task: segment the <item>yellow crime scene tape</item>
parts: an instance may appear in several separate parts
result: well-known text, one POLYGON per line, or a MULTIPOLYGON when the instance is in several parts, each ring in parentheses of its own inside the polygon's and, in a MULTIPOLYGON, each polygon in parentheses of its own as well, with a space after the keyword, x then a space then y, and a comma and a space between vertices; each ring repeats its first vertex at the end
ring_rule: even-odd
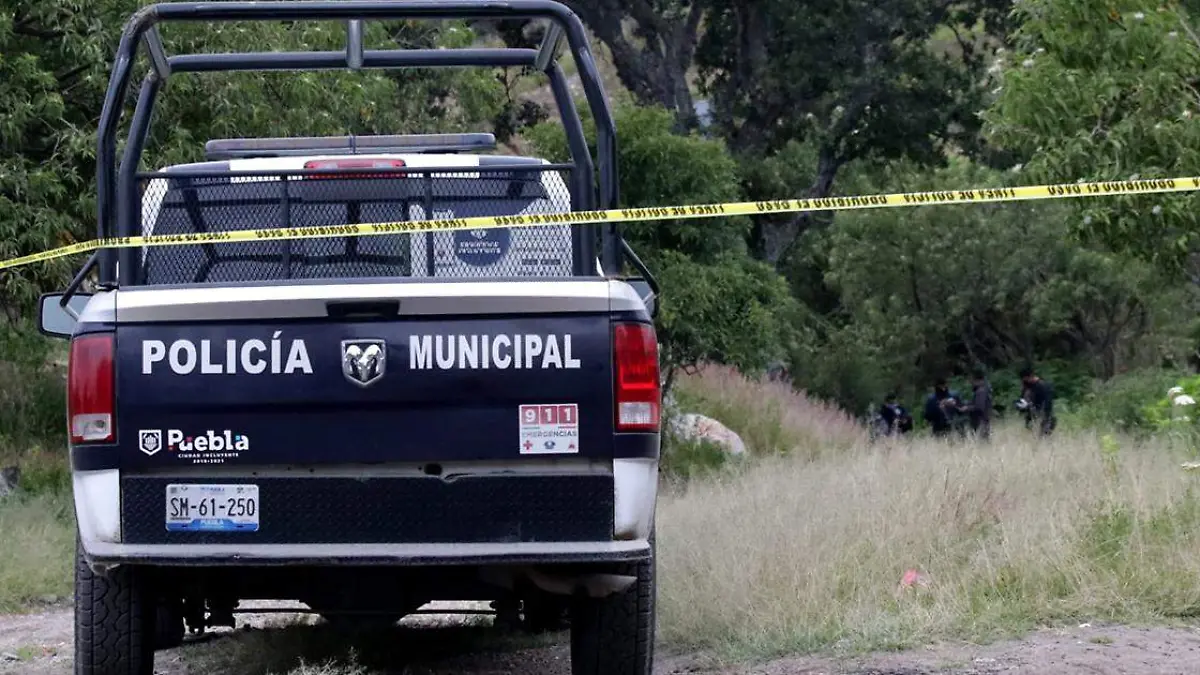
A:
POLYGON ((1196 191, 1200 189, 1200 177, 1174 178, 1044 185, 765 201, 721 203, 502 216, 490 216, 398 222, 258 229, 233 231, 106 238, 77 243, 0 262, 0 270, 107 248, 127 248, 341 237, 574 224, 635 222, 800 212, 943 205, 1196 191))

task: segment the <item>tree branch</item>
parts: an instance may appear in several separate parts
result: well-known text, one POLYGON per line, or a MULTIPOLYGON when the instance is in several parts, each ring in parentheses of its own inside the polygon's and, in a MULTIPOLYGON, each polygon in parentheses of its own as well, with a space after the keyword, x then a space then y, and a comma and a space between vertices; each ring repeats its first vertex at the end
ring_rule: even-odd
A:
POLYGON ((691 126, 695 117, 694 104, 687 81, 687 72, 691 66, 699 36, 699 25, 704 13, 704 6, 697 0, 679 4, 687 9, 686 20, 672 20, 657 9, 651 0, 569 0, 565 3, 581 17, 599 40, 607 46, 612 55, 613 64, 622 83, 642 105, 660 105, 674 111, 681 126, 691 126), (644 47, 637 46, 626 36, 624 21, 631 18, 635 23, 633 33, 645 43, 644 47))

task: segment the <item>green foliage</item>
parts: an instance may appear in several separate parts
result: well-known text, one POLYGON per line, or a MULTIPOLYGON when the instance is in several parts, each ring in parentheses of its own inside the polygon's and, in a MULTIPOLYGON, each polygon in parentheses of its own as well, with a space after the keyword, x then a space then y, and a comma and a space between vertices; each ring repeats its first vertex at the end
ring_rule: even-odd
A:
MULTIPOLYGON (((773 269, 750 259, 744 246, 749 222, 741 218, 634 223, 622 231, 662 285, 658 330, 669 383, 676 369, 706 361, 731 364, 747 371, 761 370, 771 362, 784 358, 792 335, 793 321, 801 309, 791 297, 786 283, 773 269)), ((660 205, 721 202, 740 199, 738 167, 721 142, 695 135, 673 134, 673 116, 664 109, 620 105, 614 113, 619 136, 618 157, 622 203, 639 207, 660 205)), ((528 134, 539 155, 555 160, 567 158, 565 139, 559 123, 537 124, 528 134)), ((589 142, 594 144, 594 124, 584 115, 589 142)))
MULTIPOLYGON (((145 168, 202 159, 203 142, 210 138, 238 136, 366 134, 458 131, 488 123, 500 110, 504 94, 502 85, 484 69, 409 69, 397 72, 372 70, 354 73, 348 71, 219 73, 173 77, 156 107, 154 132, 146 154, 145 168), (209 104, 196 107, 197 99, 209 104)), ((331 22, 255 23, 207 26, 173 25, 163 32, 167 51, 214 51, 258 49, 265 43, 280 51, 345 49, 345 28, 331 22)), ((445 22, 439 28, 428 22, 368 22, 364 24, 364 48, 457 48, 470 46, 475 35, 463 22, 445 22)))
MULTIPOLYGON (((95 236, 95 135, 113 53, 126 19, 144 3, 133 0, 95 0, 91 2, 44 3, 27 0, 0 0, 0 110, 6 111, 0 118, 0 258, 8 258, 95 236)), ((234 136, 399 133, 459 130, 491 122, 503 108, 503 85, 483 69, 430 69, 395 72, 245 73, 184 74, 172 77, 159 97, 142 168, 154 170, 168 164, 202 159, 205 140, 234 136)), ((162 31, 167 51, 336 50, 344 48, 345 28, 329 22, 256 22, 245 24, 171 24, 162 31)), ((364 25, 364 46, 369 49, 390 45, 414 48, 461 47, 473 43, 475 34, 462 22, 370 22, 364 25)), ((60 259, 0 273, 0 305, 11 321, 27 313, 40 290, 61 288, 79 259, 60 259)), ((147 66, 143 56, 132 81, 136 83, 147 66)))
POLYGON ((61 346, 50 342, 25 322, 17 324, 6 325, 0 322, 0 354, 5 359, 0 361, 0 381, 6 384, 0 387, 0 447, 52 439, 61 442, 65 435, 65 368, 47 362, 55 355, 51 348, 61 346))
POLYGON ((714 0, 695 56, 703 91, 713 98, 717 127, 740 148, 771 151, 792 140, 810 140, 837 163, 870 156, 885 158, 911 156, 936 163, 944 139, 968 139, 978 124, 971 114, 981 90, 973 78, 976 29, 1002 20, 1005 3, 982 1, 957 3, 948 12, 946 4, 929 0, 842 0, 808 5, 781 0, 747 4, 724 0, 714 0), (940 27, 955 27, 964 37, 956 58, 929 48, 930 39, 940 27), (748 43, 747 31, 755 37, 748 43))
MULTIPOLYGON (((787 149, 790 143, 804 143, 814 151, 800 166, 777 165, 784 175, 804 178, 795 181, 748 175, 747 192, 752 199, 829 195, 843 167, 857 161, 884 162, 905 158, 927 165, 940 165, 948 151, 974 153, 978 146, 979 111, 986 89, 980 78, 988 34, 1003 24, 1008 3, 1001 0, 968 0, 949 4, 932 0, 835 0, 815 4, 776 0, 749 3, 726 0, 710 0, 695 55, 699 90, 710 99, 714 127, 749 165, 787 149), (948 30, 955 38, 953 45, 935 45, 934 34, 948 30), (763 192, 760 187, 779 182, 788 184, 783 192, 763 192)), ((804 230, 823 218, 800 213, 761 217, 754 232, 754 251, 763 259, 777 265, 804 230)))
MULTIPOLYGON (((998 402, 1020 394, 1014 371, 1030 360, 1055 387, 1059 401, 1077 401, 1090 389, 1093 378, 1106 379, 1125 370, 1185 362, 1192 348, 1195 320, 1180 307, 1197 307, 1196 288, 1173 283, 1149 264, 1075 243, 1071 236, 1060 203, 1041 202, 837 212, 831 227, 809 232, 785 267, 795 292, 811 303, 828 305, 824 318, 807 322, 806 337, 793 353, 793 368, 805 388, 860 411, 894 389, 914 400, 928 390, 935 376, 963 375, 980 364, 991 371, 998 402)), ((1012 177, 960 158, 930 173, 913 164, 895 162, 881 169, 847 173, 841 189, 858 193, 903 192, 1007 185, 1012 177)))
POLYGON ((862 414, 871 404, 879 404, 887 393, 895 389, 906 392, 906 398, 916 399, 923 383, 918 380, 907 380, 889 370, 892 357, 881 344, 887 342, 857 322, 839 326, 819 322, 817 329, 804 334, 805 338, 797 341, 789 355, 789 364, 797 385, 814 396, 833 401, 856 414, 862 414))
POLYGON ((679 253, 664 251, 657 257, 661 264, 656 273, 663 289, 658 325, 664 367, 669 370, 710 362, 731 364, 746 372, 762 371, 773 361, 784 359, 793 331, 791 323, 799 309, 788 293, 786 283, 767 265, 729 255, 718 259, 712 264, 700 264, 679 253))
POLYGON ((682 481, 711 476, 726 468, 730 462, 731 455, 718 445, 710 441, 703 440, 695 441, 676 437, 670 434, 664 434, 661 462, 661 472, 666 477, 682 481))
POLYGON ((1198 414, 1197 403, 1200 399, 1200 375, 1193 375, 1179 379, 1165 394, 1160 394, 1154 401, 1143 405, 1142 414, 1154 431, 1189 434, 1200 432, 1200 414, 1198 414))
POLYGON ((1109 380, 1096 384, 1078 400, 1071 414, 1071 421, 1077 426, 1088 428, 1106 428, 1129 432, 1155 430, 1155 424, 1148 415, 1148 405, 1156 401, 1185 374, 1176 370, 1143 369, 1120 374, 1109 380))
MULTIPOLYGON (((695 134, 681 135, 673 133, 674 117, 663 108, 619 105, 614 112, 618 138, 618 163, 622 206, 638 207, 735 201, 741 199, 738 166, 722 142, 695 134)), ((728 253, 744 252, 750 224, 748 218, 727 218, 661 221, 624 224, 622 231, 634 249, 648 262, 665 250, 676 251, 698 261, 708 262, 728 253)), ((566 161, 569 157, 564 133, 559 123, 543 123, 532 128, 527 135, 538 155, 553 161, 566 161)), ((595 153, 594 122, 587 107, 581 104, 580 109, 590 150, 595 153)))
MULTIPOLYGON (((1065 182, 1189 176, 1200 170, 1200 105, 1194 77, 1200 64, 1200 41, 1194 29, 1194 18, 1176 3, 1156 5, 1130 0, 1026 0, 1014 6, 1021 27, 1013 34, 1014 50, 997 63, 997 101, 985 115, 991 140, 1027 159, 1022 172, 1030 182, 1065 182)), ((1070 200, 1068 221, 1074 231, 1119 251, 1129 251, 1169 269, 1177 269, 1200 244, 1199 200, 1194 193, 1080 200, 1070 200)))

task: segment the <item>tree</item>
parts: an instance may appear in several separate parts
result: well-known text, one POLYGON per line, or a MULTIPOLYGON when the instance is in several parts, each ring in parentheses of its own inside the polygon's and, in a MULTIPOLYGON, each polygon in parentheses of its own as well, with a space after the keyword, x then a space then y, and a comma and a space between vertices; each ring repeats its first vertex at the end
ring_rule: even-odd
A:
MULTIPOLYGON (((1022 157, 1025 178, 1032 183, 1144 179, 1196 175, 1200 168, 1200 39, 1194 27, 1195 15, 1173 1, 1154 7, 1130 0, 1023 0, 1014 10, 1021 27, 1013 35, 1013 51, 995 63, 997 99, 985 116, 989 138, 1022 157)), ((1190 270, 1194 282, 1200 283, 1195 261, 1200 248, 1200 197, 1189 193, 1071 200, 1069 218, 1073 232, 1090 241, 1149 260, 1171 271, 1190 270)))
MULTIPOLYGON (((622 231, 661 283, 660 314, 657 322, 668 388, 677 370, 709 362, 729 363, 749 372, 764 369, 770 362, 784 358, 791 346, 795 314, 801 310, 789 294, 786 282, 772 268, 751 259, 744 241, 750 223, 743 218, 710 219, 630 223, 622 231)), ((615 112, 623 203, 637 207, 740 200, 738 165, 721 142, 691 134, 674 134, 674 115, 662 107, 619 106, 615 112)), ((565 140, 560 124, 547 122, 534 127, 529 135, 539 154, 555 162, 567 159, 565 140)), ((585 114, 585 127, 590 143, 594 143, 594 126, 585 114)))
MULTIPOLYGON (((965 372, 976 364, 999 370, 1029 361, 1068 360, 1095 377, 1108 378, 1131 367, 1155 367, 1165 360, 1181 364, 1187 359, 1197 292, 1171 281, 1147 264, 1111 252, 1080 246, 1069 235, 1062 202, 1021 202, 1004 204, 940 206, 838 212, 832 227, 806 235, 805 248, 819 253, 826 283, 837 295, 838 312, 831 316, 794 369, 806 377, 800 384, 858 407, 888 390, 927 384, 933 376, 965 372)), ((959 158, 931 175, 913 163, 897 162, 881 170, 846 176, 854 187, 870 192, 941 190, 963 185, 1002 186, 1013 178, 959 158)))
POLYGON ((697 122, 693 97, 688 76, 697 46, 707 0, 566 0, 566 4, 582 18, 590 29, 608 48, 618 75, 637 102, 645 106, 661 106, 675 113, 678 130, 694 128, 697 122))
MULTIPOLYGON (((618 135, 618 158, 622 205, 636 207, 734 201, 741 200, 739 166, 721 141, 692 134, 673 134, 673 116, 663 107, 618 105, 614 113, 618 135)), ((622 232, 641 257, 653 261, 662 250, 678 251, 700 262, 713 261, 726 252, 746 254, 745 239, 752 225, 746 217, 662 221, 624 224, 622 232)), ((565 161, 569 159, 565 138, 560 124, 547 122, 533 127, 528 135, 538 153, 552 161, 565 161)), ((580 105, 580 110, 589 144, 594 153, 594 124, 588 107, 580 105)))
MULTIPOLYGON (((95 236, 95 135, 112 55, 126 19, 143 4, 134 0, 46 3, 23 0, 0 0, 0 153, 0 258, 14 257, 95 236)), ((160 95, 142 169, 156 169, 166 164, 202 159, 204 141, 217 137, 425 132, 454 129, 495 118, 504 97, 501 85, 484 70, 438 69, 407 72, 233 73, 174 76, 160 95)), ((253 24, 171 25, 162 30, 167 51, 239 51, 261 49, 340 49, 344 43, 344 28, 326 22, 261 22, 253 24)), ((60 259, 0 273, 0 306, 11 320, 27 314, 40 289, 61 288, 77 260, 60 259)), ((444 22, 440 27, 418 22, 365 23, 364 45, 369 49, 392 44, 412 47, 467 46, 475 37, 461 22, 444 22)))
MULTIPOLYGON (((716 125, 738 155, 756 158, 776 152, 792 141, 806 142, 815 149, 814 163, 792 172, 802 187, 792 184, 785 196, 829 196, 838 170, 857 159, 888 160, 904 157, 927 163, 938 163, 948 149, 975 149, 978 124, 975 116, 984 95, 979 76, 984 64, 981 52, 986 36, 1002 30, 1004 1, 982 0, 955 3, 944 0, 839 0, 823 2, 712 0, 696 58, 703 92, 712 97, 716 125), (941 30, 954 38, 948 46, 936 46, 941 30)), ((754 239, 759 257, 777 265, 810 219, 806 214, 759 219, 754 239)), ((752 183, 749 188, 751 198, 779 198, 785 194, 760 194, 752 183)))
POLYGON ((747 257, 726 253, 706 265, 677 252, 668 250, 657 255, 657 276, 663 290, 657 326, 668 391, 679 370, 693 369, 707 363, 732 364, 745 374, 761 373, 774 363, 785 361, 796 340, 798 327, 805 317, 803 310, 789 294, 786 282, 770 267, 747 257))

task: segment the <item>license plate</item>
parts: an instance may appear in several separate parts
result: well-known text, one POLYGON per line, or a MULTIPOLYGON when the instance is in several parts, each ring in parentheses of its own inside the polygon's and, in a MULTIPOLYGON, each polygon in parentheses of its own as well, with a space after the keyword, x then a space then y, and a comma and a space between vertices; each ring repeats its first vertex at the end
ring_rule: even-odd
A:
POLYGON ((251 532, 259 530, 259 491, 257 485, 169 484, 166 488, 165 502, 166 508, 166 530, 175 532, 188 531, 222 532, 246 531, 251 532))

